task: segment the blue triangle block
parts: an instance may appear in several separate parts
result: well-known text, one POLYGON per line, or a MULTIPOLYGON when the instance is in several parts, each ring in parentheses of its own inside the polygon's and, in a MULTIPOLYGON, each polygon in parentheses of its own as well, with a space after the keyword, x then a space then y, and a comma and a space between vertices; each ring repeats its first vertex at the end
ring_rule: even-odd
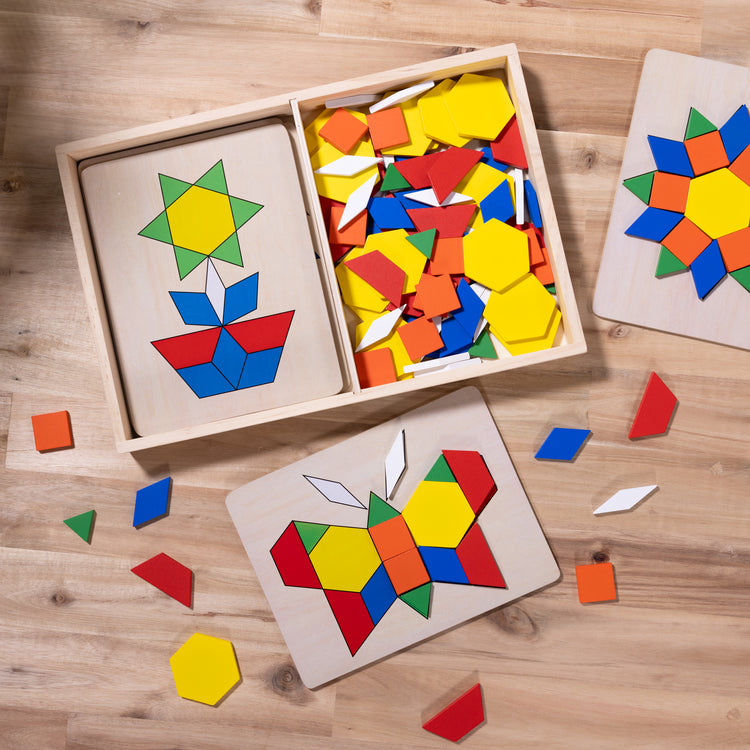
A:
POLYGON ((655 162, 659 171, 691 177, 695 176, 694 175, 684 142, 663 138, 657 136, 649 135, 648 140, 655 162))
POLYGON ((555 427, 549 434, 535 455, 535 459, 570 461, 574 459, 591 433, 591 430, 563 428, 555 427))
POLYGON ((486 222, 493 218, 505 222, 515 215, 515 210, 508 180, 504 180, 501 184, 486 196, 480 203, 480 208, 483 221, 486 222))
POLYGON ((207 296, 204 292, 181 292, 178 291, 169 293, 183 321, 187 325, 215 326, 221 323, 207 296))
POLYGON ((454 319, 457 320, 467 334, 473 338, 474 333, 481 319, 485 306, 481 299, 466 281, 462 279, 455 290, 461 304, 461 308, 453 313, 454 319))
POLYGON ((390 230, 402 228, 407 230, 414 229, 414 225, 405 210, 399 198, 393 197, 378 197, 372 199, 368 207, 370 214, 375 222, 381 230, 390 230))
POLYGON ((717 240, 713 240, 691 263, 690 268, 697 293, 700 299, 704 299, 727 273, 717 240))
POLYGON ((365 585, 361 593, 364 602, 370 616, 375 625, 379 622, 397 598, 396 593, 383 564, 381 564, 365 585))
POLYGON ((529 217, 533 225, 538 228, 542 229, 542 218, 536 191, 530 180, 524 180, 524 189, 527 211, 529 217))
POLYGON ((257 308, 259 274, 257 272, 226 288, 222 324, 226 325, 253 311, 257 308))
POLYGON ((650 207, 648 207, 625 231, 626 235, 658 242, 661 242, 683 218, 683 214, 650 207))
POLYGON ((137 491, 133 519, 133 526, 139 528, 147 523, 159 519, 167 514, 171 487, 171 478, 167 477, 137 491))
POLYGON ((746 105, 742 105, 719 130, 722 141, 730 163, 750 144, 750 113, 746 105))
POLYGON ((469 580, 460 562, 455 548, 426 547, 421 545, 418 549, 432 582, 440 582, 460 584, 468 584, 469 580))

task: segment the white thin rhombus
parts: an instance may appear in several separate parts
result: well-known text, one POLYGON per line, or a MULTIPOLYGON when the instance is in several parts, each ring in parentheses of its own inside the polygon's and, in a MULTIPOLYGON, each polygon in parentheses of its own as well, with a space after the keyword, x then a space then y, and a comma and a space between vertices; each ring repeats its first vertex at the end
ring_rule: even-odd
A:
POLYGON ((620 512, 630 510, 641 502, 658 488, 658 484, 638 487, 622 489, 617 492, 601 505, 592 512, 596 515, 620 512))

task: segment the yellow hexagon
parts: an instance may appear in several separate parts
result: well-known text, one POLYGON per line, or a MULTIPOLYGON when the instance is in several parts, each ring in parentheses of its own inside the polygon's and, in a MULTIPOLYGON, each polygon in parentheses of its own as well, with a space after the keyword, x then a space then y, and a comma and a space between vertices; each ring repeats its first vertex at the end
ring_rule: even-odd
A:
POLYGON ((511 118, 515 111, 507 90, 502 80, 489 76, 469 73, 461 76, 457 83, 446 95, 446 101, 450 115, 453 120, 460 135, 469 138, 476 138, 494 141, 511 118))
POLYGON ((543 338, 547 333, 554 316, 556 305, 554 299, 534 275, 529 274, 503 293, 493 291, 489 298, 483 314, 498 337, 507 342, 512 343, 543 338))
POLYGON ((465 274, 470 278, 489 288, 499 292, 503 291, 523 277, 530 269, 528 237, 525 233, 496 219, 489 219, 463 238, 465 274))
POLYGON ((236 230, 228 196, 217 192, 193 185, 171 205, 167 208, 167 213, 173 244, 202 254, 209 255, 236 230))
POLYGON ((310 553, 310 559, 323 588, 342 591, 359 592, 382 563, 367 529, 336 526, 331 526, 323 535, 310 553))
POLYGON ((170 659, 170 664, 178 693, 181 697, 210 705, 215 705, 240 681, 240 674, 232 643, 227 640, 198 633, 194 633, 170 659))
POLYGON ((418 486, 405 507, 402 514, 413 536, 415 543, 420 546, 455 547, 461 540, 476 516, 458 484, 454 482, 423 481, 418 486))
POLYGON ((727 169, 723 168, 693 179, 690 183, 685 215, 709 236, 714 239, 746 227, 750 224, 750 186, 727 169))

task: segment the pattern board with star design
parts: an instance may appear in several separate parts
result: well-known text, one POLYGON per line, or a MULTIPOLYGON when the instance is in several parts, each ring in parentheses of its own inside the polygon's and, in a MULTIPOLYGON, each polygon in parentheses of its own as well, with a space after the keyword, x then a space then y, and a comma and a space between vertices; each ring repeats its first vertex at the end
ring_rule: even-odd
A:
POLYGON ((342 377, 289 136, 282 121, 270 120, 251 127, 236 128, 129 152, 104 161, 93 160, 81 166, 81 180, 130 417, 137 433, 144 436, 332 395, 341 391, 342 377))

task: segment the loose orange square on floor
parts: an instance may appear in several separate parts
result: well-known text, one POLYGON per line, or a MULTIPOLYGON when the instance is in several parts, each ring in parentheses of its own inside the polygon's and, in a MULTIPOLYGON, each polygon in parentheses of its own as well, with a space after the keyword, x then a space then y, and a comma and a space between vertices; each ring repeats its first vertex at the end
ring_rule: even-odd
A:
POLYGON ((416 547, 408 551, 384 561, 385 568, 393 585, 397 595, 404 593, 431 581, 421 557, 416 547))
POLYGON ((430 318, 441 316, 458 309, 461 305, 450 275, 434 276, 423 274, 420 280, 416 285, 416 294, 413 305, 424 312, 425 317, 430 318))
POLYGON ((354 360, 361 388, 366 388, 383 384, 396 382, 397 378, 391 350, 387 348, 373 350, 354 353, 354 360))
POLYGON ((359 216, 351 221, 340 230, 337 228, 346 206, 338 205, 331 206, 331 214, 329 232, 329 243, 333 245, 364 245, 367 235, 367 221, 368 215, 366 211, 362 212, 359 216))
POLYGON ((581 603, 612 601, 617 599, 613 565, 607 562, 576 566, 575 570, 578 590, 578 596, 581 603))
POLYGON ((64 411, 31 416, 33 433, 37 452, 72 447, 73 441, 69 413, 64 411))
POLYGON ((320 130, 319 135, 344 153, 348 153, 365 134, 369 128, 366 124, 345 109, 337 109, 336 111, 320 130))
POLYGON ((415 547, 411 534, 402 516, 398 515, 394 517, 369 528, 370 535, 382 560, 386 560, 401 554, 415 547))
POLYGON ((443 347, 443 342, 434 323, 426 317, 420 317, 396 329, 409 356, 413 362, 418 362, 422 357, 443 347))
POLYGON ((702 175, 720 168, 728 166, 729 162, 719 131, 712 131, 685 141, 685 146, 691 165, 696 176, 702 175))
POLYGON ((440 238, 436 239, 431 259, 427 268, 427 273, 434 276, 449 274, 460 275, 464 273, 463 237, 455 238, 440 238))
POLYGON ((663 245, 685 265, 689 266, 695 259, 711 242, 711 238, 707 235, 689 219, 685 216, 662 241, 663 245))
POLYGON ((750 226, 719 238, 718 243, 719 247, 727 272, 731 272, 745 267, 750 266, 750 226))
POLYGON ((402 110, 397 106, 366 115, 373 147, 378 150, 404 144, 409 141, 409 136, 402 110))
POLYGON ((649 202, 649 206, 660 209, 681 213, 685 210, 691 178, 683 175, 678 175, 657 171, 654 175, 649 202))

